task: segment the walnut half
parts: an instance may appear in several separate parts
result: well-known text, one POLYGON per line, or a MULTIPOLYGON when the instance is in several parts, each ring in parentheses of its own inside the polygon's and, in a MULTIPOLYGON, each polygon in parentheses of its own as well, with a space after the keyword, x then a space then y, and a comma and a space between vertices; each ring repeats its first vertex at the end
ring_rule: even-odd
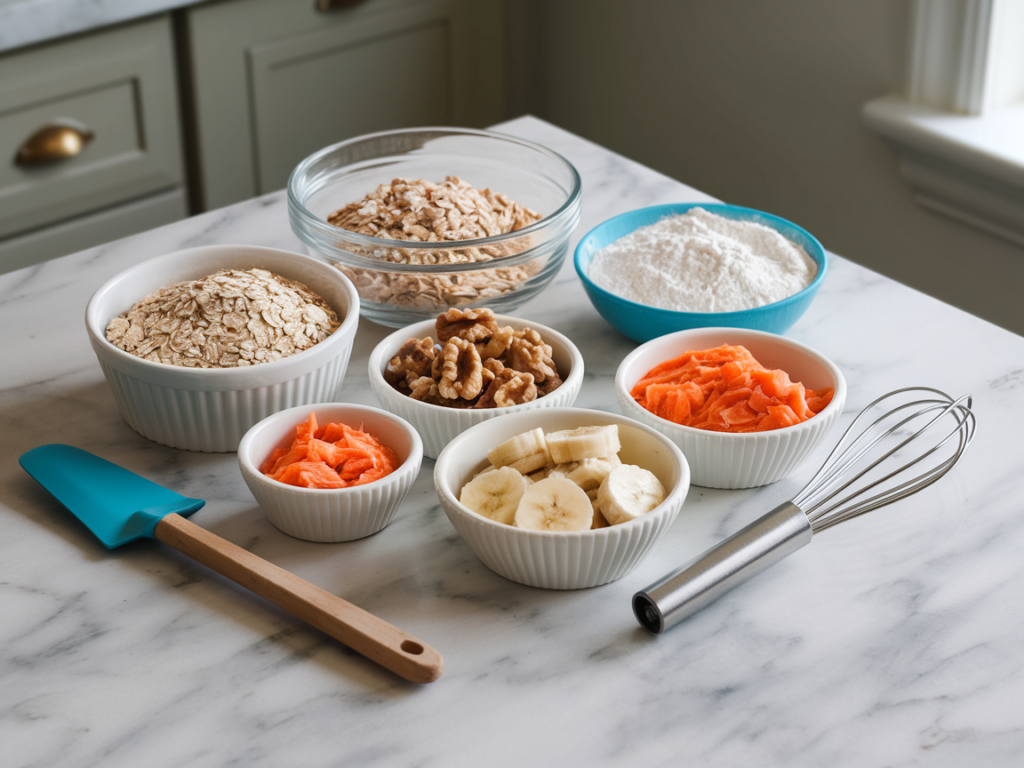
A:
POLYGON ((544 342, 541 336, 535 329, 525 328, 520 331, 516 331, 506 354, 506 363, 509 367, 522 371, 531 373, 537 383, 543 383, 549 378, 558 378, 558 373, 552 357, 552 348, 544 342))
POLYGON ((531 374, 521 372, 505 367, 500 373, 496 374, 486 390, 474 407, 478 408, 507 407, 532 401, 538 397, 538 391, 531 374))
POLYGON ((450 400, 459 399, 472 400, 480 394, 483 385, 482 364, 479 354, 473 344, 460 337, 450 339, 439 355, 443 362, 438 389, 441 396, 450 400))
POLYGON ((498 331, 498 325, 493 312, 485 308, 461 310, 452 308, 438 316, 435 324, 436 330, 440 343, 445 344, 451 339, 457 337, 472 343, 480 342, 488 339, 498 331))
POLYGON ((393 387, 397 389, 408 389, 407 383, 424 376, 430 376, 432 364, 436 354, 432 337, 427 337, 423 339, 409 339, 392 358, 387 365, 383 374, 386 381, 393 387))

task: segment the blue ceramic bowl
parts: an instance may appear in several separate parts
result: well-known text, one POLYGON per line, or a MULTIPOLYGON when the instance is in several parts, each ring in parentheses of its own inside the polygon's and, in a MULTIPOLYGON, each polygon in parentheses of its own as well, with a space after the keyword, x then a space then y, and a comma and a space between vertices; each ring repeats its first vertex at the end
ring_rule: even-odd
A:
POLYGON ((804 314, 819 290, 827 271, 827 258, 820 242, 804 229, 779 217, 752 209, 725 204, 703 203, 677 203, 643 208, 608 219, 585 235, 576 248, 574 260, 576 270, 593 305, 606 321, 626 336, 640 343, 672 332, 707 327, 738 327, 783 334, 804 314), (676 311, 652 307, 619 297, 592 283, 587 274, 594 254, 602 248, 641 227, 653 224, 667 216, 682 214, 695 207, 700 207, 719 216, 735 220, 750 221, 770 227, 804 249, 818 266, 818 272, 811 284, 801 291, 781 301, 747 310, 729 312, 707 313, 676 311))

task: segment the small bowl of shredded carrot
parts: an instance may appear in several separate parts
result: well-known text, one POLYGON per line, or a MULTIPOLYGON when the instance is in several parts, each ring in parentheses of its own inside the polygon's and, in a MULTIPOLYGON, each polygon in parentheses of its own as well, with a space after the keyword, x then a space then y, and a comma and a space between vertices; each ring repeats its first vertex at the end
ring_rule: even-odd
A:
POLYGON ((414 428, 402 418, 370 406, 336 403, 291 408, 269 416, 251 428, 242 439, 238 449, 239 466, 248 487, 275 527, 294 537, 317 542, 337 542, 358 539, 380 531, 390 523, 420 470, 423 453, 422 441, 414 428))
POLYGON ((845 378, 833 362, 806 345, 773 333, 737 328, 703 328, 667 334, 641 345, 623 360, 616 375, 616 391, 625 415, 661 430, 679 446, 690 464, 693 485, 725 489, 759 487, 787 477, 816 447, 839 418, 846 399, 845 378))

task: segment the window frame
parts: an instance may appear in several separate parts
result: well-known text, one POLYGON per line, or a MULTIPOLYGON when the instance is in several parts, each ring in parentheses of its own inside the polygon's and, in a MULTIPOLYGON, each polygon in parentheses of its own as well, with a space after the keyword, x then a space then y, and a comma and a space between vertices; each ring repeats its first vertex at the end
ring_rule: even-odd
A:
POLYGON ((1024 39, 1024 12, 1010 0, 912 0, 905 92, 871 100, 861 110, 864 123, 890 143, 897 152, 899 173, 909 185, 915 201, 927 209, 1024 246, 1024 65, 1024 60, 1010 41, 1024 39))

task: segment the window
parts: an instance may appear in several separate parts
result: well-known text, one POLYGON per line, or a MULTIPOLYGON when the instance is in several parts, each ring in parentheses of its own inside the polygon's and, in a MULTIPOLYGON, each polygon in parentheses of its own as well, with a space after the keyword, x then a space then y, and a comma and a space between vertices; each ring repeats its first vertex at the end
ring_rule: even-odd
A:
POLYGON ((863 106, 864 123, 893 144, 899 156, 899 171, 911 188, 916 201, 924 207, 1024 245, 1024 43, 1024 3, 1017 0, 913 0, 905 93, 874 100, 863 106))

